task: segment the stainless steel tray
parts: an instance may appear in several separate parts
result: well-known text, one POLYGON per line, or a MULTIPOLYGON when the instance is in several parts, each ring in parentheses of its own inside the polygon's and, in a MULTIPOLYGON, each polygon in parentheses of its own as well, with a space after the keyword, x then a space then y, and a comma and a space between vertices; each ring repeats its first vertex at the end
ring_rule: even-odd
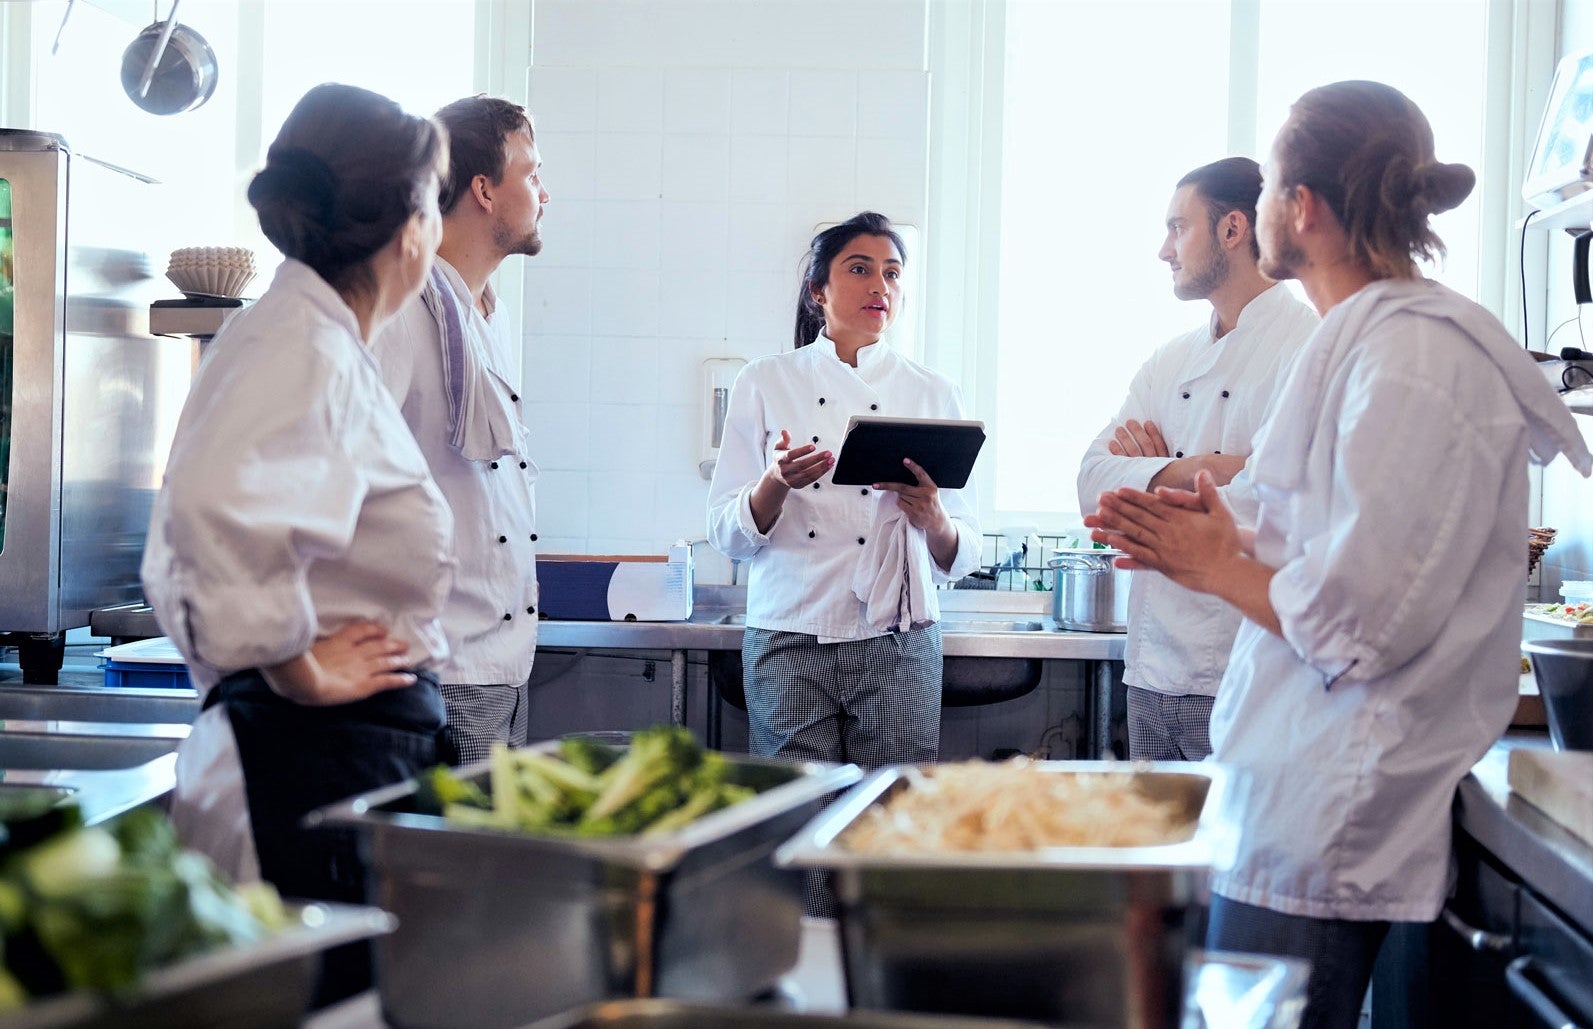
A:
POLYGON ((836 890, 848 995, 854 1007, 976 1014, 1147 1029, 1173 1024, 1183 996, 1185 962, 1195 945, 1190 911, 1204 901, 1211 871, 1230 862, 1237 831, 1225 807, 1227 772, 1218 765, 1173 763, 1037 762, 1040 772, 1121 775, 1149 794, 1182 803, 1197 825, 1192 839, 1166 846, 1053 848, 1021 853, 988 852, 898 856, 859 854, 837 844, 838 837, 869 808, 908 786, 903 767, 882 768, 818 817, 776 853, 776 862, 784 865, 831 869, 836 890))
MULTIPOLYGON (((398 916, 401 928, 376 946, 383 1014, 394 1026, 487 1028, 514 1025, 609 997, 662 996, 711 1001, 746 999, 768 988, 797 962, 802 908, 802 876, 773 866, 773 848, 815 814, 828 796, 862 777, 856 766, 797 764, 731 755, 732 778, 761 792, 661 838, 576 839, 461 827, 412 810, 413 783, 398 784, 322 810, 317 817, 331 823, 352 824, 364 830, 379 905, 398 916)), ((460 770, 488 790, 490 760, 460 770)))
POLYGON ((318 903, 296 909, 297 924, 253 945, 218 950, 151 973, 134 994, 112 996, 78 992, 39 1001, 22 1009, 0 1015, 0 1029, 215 1029, 265 1029, 298 1025, 306 1012, 318 972, 320 953, 332 947, 390 932, 395 924, 390 915, 372 908, 318 903))
MULTIPOLYGON (((597 1004, 539 1021, 528 1029, 805 1029, 1028 1029, 1041 1023, 899 1012, 855 1011, 844 1014, 815 1014, 746 1006, 712 1006, 664 1000, 626 1000, 597 1004)), ((1310 966, 1300 961, 1224 952, 1193 953, 1188 964, 1188 988, 1179 1029, 1297 1029, 1310 966)))

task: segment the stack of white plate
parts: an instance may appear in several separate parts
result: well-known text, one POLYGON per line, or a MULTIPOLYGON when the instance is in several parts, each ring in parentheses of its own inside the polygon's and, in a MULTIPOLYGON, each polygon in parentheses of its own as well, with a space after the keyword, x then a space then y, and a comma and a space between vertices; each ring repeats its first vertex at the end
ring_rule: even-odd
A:
POLYGON ((166 275, 185 295, 195 296, 238 297, 257 273, 255 257, 251 250, 241 247, 220 246, 216 247, 189 247, 176 250, 171 255, 166 275))

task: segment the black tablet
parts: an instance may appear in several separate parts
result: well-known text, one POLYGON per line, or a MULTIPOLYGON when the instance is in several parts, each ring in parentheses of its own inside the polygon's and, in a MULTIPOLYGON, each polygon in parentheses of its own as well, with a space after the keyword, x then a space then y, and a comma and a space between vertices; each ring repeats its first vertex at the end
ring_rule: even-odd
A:
POLYGON ((833 482, 840 485, 868 485, 878 482, 913 484, 917 481, 902 461, 909 458, 921 466, 939 488, 956 489, 965 486, 986 436, 982 421, 972 420, 895 418, 875 416, 853 416, 848 425, 832 476, 833 482))

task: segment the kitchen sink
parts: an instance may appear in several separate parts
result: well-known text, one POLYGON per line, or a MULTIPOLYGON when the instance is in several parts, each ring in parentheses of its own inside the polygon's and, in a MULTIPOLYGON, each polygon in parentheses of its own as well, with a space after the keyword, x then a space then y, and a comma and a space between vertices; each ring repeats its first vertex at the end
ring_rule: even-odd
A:
POLYGON ((102 723, 140 722, 147 723, 191 723, 199 714, 200 700, 194 690, 25 686, 0 686, 0 720, 68 721, 102 723))
POLYGON ((173 753, 190 731, 189 725, 159 724, 129 724, 7 720, 0 724, 0 769, 52 770, 57 769, 92 770, 125 769, 141 765, 173 753))

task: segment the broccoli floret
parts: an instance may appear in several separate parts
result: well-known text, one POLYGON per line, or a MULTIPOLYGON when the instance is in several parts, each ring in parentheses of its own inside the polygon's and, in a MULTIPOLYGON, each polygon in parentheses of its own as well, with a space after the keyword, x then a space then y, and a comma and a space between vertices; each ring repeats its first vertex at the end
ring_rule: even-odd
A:
POLYGON ((576 768, 594 777, 599 775, 620 759, 623 753, 619 749, 578 737, 571 737, 561 741, 560 752, 565 761, 576 768))
POLYGON ((415 805, 423 812, 434 814, 442 813, 449 805, 461 805, 484 808, 491 807, 491 802, 475 783, 460 777, 446 765, 438 765, 419 774, 416 779, 415 805))

